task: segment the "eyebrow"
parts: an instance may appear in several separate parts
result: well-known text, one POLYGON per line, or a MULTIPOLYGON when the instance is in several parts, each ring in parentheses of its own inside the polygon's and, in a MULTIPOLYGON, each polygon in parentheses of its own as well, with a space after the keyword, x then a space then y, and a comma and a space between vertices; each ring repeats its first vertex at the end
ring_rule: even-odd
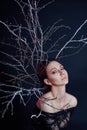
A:
POLYGON ((55 69, 58 69, 55 67, 51 69, 50 72, 55 69))
MULTIPOLYGON (((55 68, 54 66, 50 71, 50 72, 55 69, 57 70, 56 66, 55 68)), ((60 64, 59 67, 63 67, 64 66, 60 64)))

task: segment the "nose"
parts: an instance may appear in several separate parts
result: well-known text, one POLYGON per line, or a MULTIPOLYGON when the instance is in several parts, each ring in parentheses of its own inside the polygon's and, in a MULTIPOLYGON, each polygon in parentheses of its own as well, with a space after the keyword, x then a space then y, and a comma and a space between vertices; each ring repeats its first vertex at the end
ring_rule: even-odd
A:
POLYGON ((62 75, 64 74, 64 70, 58 70, 59 74, 62 75))

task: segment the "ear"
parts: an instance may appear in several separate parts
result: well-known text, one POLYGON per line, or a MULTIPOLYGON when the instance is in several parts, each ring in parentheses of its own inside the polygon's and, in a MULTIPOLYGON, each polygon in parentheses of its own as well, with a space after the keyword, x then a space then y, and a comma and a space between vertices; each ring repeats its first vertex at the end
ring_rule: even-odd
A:
POLYGON ((46 85, 51 85, 51 82, 46 78, 45 77, 44 82, 46 85))

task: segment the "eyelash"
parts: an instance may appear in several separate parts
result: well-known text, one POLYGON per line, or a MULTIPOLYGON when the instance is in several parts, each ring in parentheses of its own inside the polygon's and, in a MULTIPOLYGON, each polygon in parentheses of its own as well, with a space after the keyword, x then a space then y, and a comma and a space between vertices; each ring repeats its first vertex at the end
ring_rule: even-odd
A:
POLYGON ((61 69, 62 70, 65 68, 62 66, 61 69))
MULTIPOLYGON (((58 72, 58 70, 56 70, 51 73, 54 74, 58 72)), ((63 67, 62 66, 60 70, 63 70, 65 68, 63 67)))
POLYGON ((57 72, 57 71, 53 71, 52 74, 58 73, 57 72))

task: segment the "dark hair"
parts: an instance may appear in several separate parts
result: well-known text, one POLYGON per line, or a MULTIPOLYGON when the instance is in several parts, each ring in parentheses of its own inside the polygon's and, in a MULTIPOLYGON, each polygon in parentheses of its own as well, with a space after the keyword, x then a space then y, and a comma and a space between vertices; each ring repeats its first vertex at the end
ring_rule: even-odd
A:
POLYGON ((44 79, 47 78, 47 74, 46 71, 47 65, 48 65, 50 61, 41 61, 38 68, 38 75, 41 85, 41 87, 44 87, 44 92, 42 93, 45 93, 49 91, 50 91, 50 87, 48 86, 51 86, 44 83, 44 79))
POLYGON ((39 64, 38 71, 38 76, 41 82, 43 82, 44 79, 47 78, 46 69, 48 62, 47 61, 43 61, 39 64))
MULTIPOLYGON (((49 59, 51 60, 44 60, 40 62, 38 69, 38 76, 40 80, 40 83, 41 81, 44 85, 44 79, 48 77, 47 76, 46 69, 48 64, 52 61, 54 61, 54 59, 49 59)), ((56 60, 55 59, 55 61, 56 61, 56 60)))

